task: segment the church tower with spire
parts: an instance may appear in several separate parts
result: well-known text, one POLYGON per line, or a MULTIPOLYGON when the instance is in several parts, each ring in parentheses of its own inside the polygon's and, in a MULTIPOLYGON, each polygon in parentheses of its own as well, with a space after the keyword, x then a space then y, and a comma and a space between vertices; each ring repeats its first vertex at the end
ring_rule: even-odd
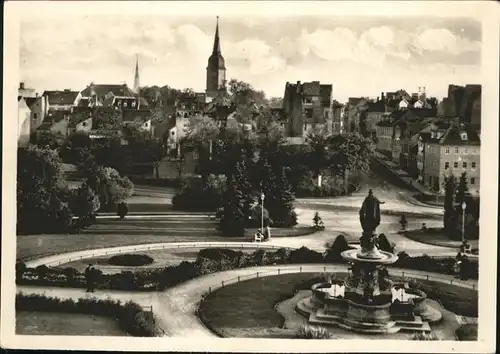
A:
POLYGON ((134 81, 133 88, 133 92, 137 94, 139 93, 140 89, 140 79, 139 74, 138 57, 138 53, 136 56, 136 63, 134 81))
POLYGON ((221 50, 219 33, 219 29, 218 16, 217 17, 217 22, 214 41, 212 53, 208 60, 207 72, 206 93, 207 97, 212 98, 216 96, 219 91, 225 89, 226 85, 226 74, 225 61, 222 55, 221 50))

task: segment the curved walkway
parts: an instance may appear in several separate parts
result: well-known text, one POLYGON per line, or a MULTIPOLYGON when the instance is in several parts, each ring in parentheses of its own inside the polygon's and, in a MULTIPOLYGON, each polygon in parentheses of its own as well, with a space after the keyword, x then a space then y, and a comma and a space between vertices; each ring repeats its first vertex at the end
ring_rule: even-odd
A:
MULTIPOLYGON (((219 287, 222 281, 233 281, 239 277, 245 277, 249 279, 258 271, 260 277, 269 276, 279 274, 297 273, 301 271, 309 273, 334 272, 345 272, 347 265, 303 264, 288 265, 255 267, 225 271, 203 276, 180 284, 163 292, 148 293, 142 292, 101 291, 91 294, 85 293, 83 289, 52 288, 24 286, 18 286, 17 291, 26 294, 43 294, 47 296, 53 296, 65 299, 69 298, 76 299, 87 297, 93 297, 101 299, 109 298, 122 301, 133 301, 143 306, 152 306, 159 326, 163 329, 167 336, 178 337, 214 337, 215 335, 202 324, 196 313, 199 303, 210 290, 219 287)), ((399 275, 403 272, 417 278, 426 278, 445 283, 454 282, 453 276, 398 268, 389 268, 390 275, 399 275)), ((472 288, 473 286, 477 288, 477 281, 473 280, 458 282, 452 284, 462 287, 472 288)))
POLYGON ((229 248, 272 249, 277 249, 284 248, 293 249, 295 248, 282 245, 252 242, 224 242, 216 241, 214 242, 184 242, 162 243, 150 243, 115 247, 94 249, 65 253, 43 257, 25 262, 26 267, 34 268, 41 265, 52 266, 56 266, 74 261, 92 258, 107 255, 122 254, 120 253, 143 251, 151 250, 189 248, 187 249, 214 248, 229 248))

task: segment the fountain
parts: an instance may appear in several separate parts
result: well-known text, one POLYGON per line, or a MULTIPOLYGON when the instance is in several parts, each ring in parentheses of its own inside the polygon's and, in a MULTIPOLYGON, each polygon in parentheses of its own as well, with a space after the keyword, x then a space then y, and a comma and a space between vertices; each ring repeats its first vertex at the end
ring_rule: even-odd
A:
POLYGON ((329 282, 319 283, 312 286, 312 296, 301 300, 297 303, 296 310, 307 317, 310 324, 329 325, 336 325, 342 328, 363 333, 372 333, 391 334, 402 330, 431 332, 429 323, 423 320, 422 316, 424 312, 423 303, 426 297, 425 293, 416 289, 410 289, 406 283, 395 284, 389 277, 386 266, 397 261, 397 256, 389 252, 379 250, 375 230, 380 223, 380 202, 370 190, 360 210, 360 220, 363 231, 360 241, 361 249, 348 250, 343 252, 342 257, 350 263, 349 274, 346 280, 341 283, 333 284, 329 282))

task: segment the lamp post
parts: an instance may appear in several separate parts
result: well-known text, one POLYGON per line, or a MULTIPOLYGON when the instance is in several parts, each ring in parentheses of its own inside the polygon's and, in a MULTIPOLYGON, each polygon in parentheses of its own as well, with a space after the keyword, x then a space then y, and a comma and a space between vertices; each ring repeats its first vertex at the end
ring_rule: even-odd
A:
POLYGON ((263 231, 264 225, 264 203, 265 195, 262 191, 260 198, 261 196, 261 231, 263 235, 264 233, 264 229, 263 231))
POLYGON ((464 200, 461 205, 463 213, 462 214, 462 243, 466 242, 465 241, 465 216, 466 204, 464 200))

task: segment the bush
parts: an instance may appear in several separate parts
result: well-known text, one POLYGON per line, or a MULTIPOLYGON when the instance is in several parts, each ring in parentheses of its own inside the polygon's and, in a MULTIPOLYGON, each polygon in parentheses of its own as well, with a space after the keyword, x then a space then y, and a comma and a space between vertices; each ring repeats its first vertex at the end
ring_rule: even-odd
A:
POLYGON ((173 197, 172 202, 173 208, 177 210, 191 211, 194 212, 215 212, 221 203, 221 198, 216 196, 215 188, 207 188, 203 185, 203 181, 200 179, 186 179, 182 181, 182 186, 179 192, 173 197))
POLYGON ((456 329, 455 332, 456 337, 461 341, 477 341, 478 337, 478 328, 477 324, 465 324, 456 329))
POLYGON ((344 235, 338 235, 332 244, 327 244, 327 248, 325 252, 324 260, 327 262, 342 262, 343 258, 341 257, 341 253, 347 250, 351 249, 344 235))
POLYGON ((122 220, 128 213, 128 207, 126 203, 124 202, 122 202, 118 204, 117 209, 117 214, 122 220))
POLYGON ((324 328, 322 327, 306 325, 302 325, 299 329, 296 335, 296 338, 301 339, 332 339, 333 335, 324 328))
POLYGON ((153 314, 149 312, 143 312, 141 307, 137 304, 133 302, 129 302, 123 305, 119 301, 109 300, 100 300, 93 298, 83 298, 76 301, 69 299, 64 300, 54 297, 47 297, 44 295, 25 295, 21 293, 16 295, 16 311, 41 311, 63 313, 75 313, 90 314, 115 318, 117 319, 121 327, 133 336, 144 337, 150 337, 155 336, 155 327, 153 314))
POLYGON ((433 332, 429 332, 431 333, 417 333, 413 334, 410 338, 410 340, 421 341, 437 341, 442 340, 433 332))
POLYGON ((141 266, 151 264, 154 262, 153 258, 147 255, 137 254, 118 254, 120 255, 113 256, 108 259, 107 263, 111 265, 124 266, 141 266))
POLYGON ((317 230, 324 230, 325 227, 321 217, 320 216, 318 212, 315 212, 314 219, 313 217, 314 228, 317 230))
POLYGON ((289 257, 289 263, 321 263, 323 259, 323 258, 322 254, 313 250, 309 249, 306 247, 301 247, 301 248, 294 250, 291 251, 289 257))
MULTIPOLYGON (((247 221, 246 226, 250 228, 254 228, 261 227, 262 219, 262 208, 260 204, 258 204, 253 207, 250 212, 250 217, 247 221)), ((267 225, 272 225, 272 220, 270 220, 268 209, 264 208, 264 227, 269 226, 267 225)))
POLYGON ((387 252, 394 253, 395 243, 389 241, 385 234, 380 234, 378 237, 377 242, 378 240, 378 246, 380 250, 387 252))

